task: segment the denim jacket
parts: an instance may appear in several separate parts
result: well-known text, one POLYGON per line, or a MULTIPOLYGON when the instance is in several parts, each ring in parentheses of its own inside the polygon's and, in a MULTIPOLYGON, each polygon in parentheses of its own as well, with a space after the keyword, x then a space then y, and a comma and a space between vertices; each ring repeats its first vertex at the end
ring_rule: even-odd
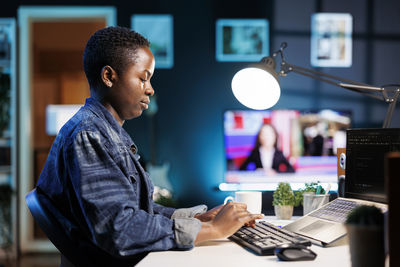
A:
POLYGON ((153 187, 151 180, 138 161, 137 149, 131 138, 111 114, 103 105, 93 98, 88 98, 85 104, 61 129, 53 144, 37 185, 39 196, 70 236, 77 236, 74 231, 77 231, 95 245, 115 257, 123 257, 138 254, 143 252, 174 249, 190 249, 201 227, 201 222, 193 217, 196 213, 204 212, 207 208, 203 205, 188 209, 178 209, 168 208, 154 203, 152 199, 153 187))

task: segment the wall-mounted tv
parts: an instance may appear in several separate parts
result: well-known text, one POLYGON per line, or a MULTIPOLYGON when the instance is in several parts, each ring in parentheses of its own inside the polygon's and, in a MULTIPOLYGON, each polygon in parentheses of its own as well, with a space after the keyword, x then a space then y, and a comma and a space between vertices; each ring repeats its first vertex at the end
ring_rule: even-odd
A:
POLYGON ((331 190, 337 190, 337 159, 336 154, 337 148, 344 148, 346 144, 346 131, 351 125, 351 111, 327 109, 315 110, 279 110, 256 111, 252 110, 228 110, 224 112, 224 130, 225 160, 226 164, 224 182, 219 185, 221 190, 274 190, 280 181, 286 181, 291 183, 293 189, 304 187, 304 183, 319 182, 326 185, 331 183, 331 190))

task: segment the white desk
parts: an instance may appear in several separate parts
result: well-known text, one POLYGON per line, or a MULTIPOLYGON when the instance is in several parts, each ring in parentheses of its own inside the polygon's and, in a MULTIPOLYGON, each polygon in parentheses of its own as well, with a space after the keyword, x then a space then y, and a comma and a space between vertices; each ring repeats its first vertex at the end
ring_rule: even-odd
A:
MULTIPOLYGON (((253 267, 260 266, 264 267, 285 266, 301 266, 306 267, 310 266, 327 267, 351 267, 351 263, 349 249, 348 245, 344 245, 326 248, 314 245, 310 248, 319 255, 312 261, 283 262, 278 260, 276 256, 259 256, 235 243, 227 239, 222 240, 218 240, 206 242, 201 245, 196 247, 189 251, 174 251, 152 252, 143 259, 137 266, 142 267, 150 266, 171 267, 187 266, 194 267, 216 266, 221 267, 227 266, 232 267, 253 267)), ((271 221, 269 217, 267 221, 271 221)))
POLYGON ((264 267, 285 266, 301 266, 306 267, 310 266, 327 267, 351 267, 349 249, 347 245, 327 248, 312 245, 311 249, 318 254, 315 260, 311 261, 283 262, 278 260, 276 256, 259 256, 236 244, 228 240, 217 240, 208 242, 196 247, 189 251, 176 251, 152 252, 143 259, 137 266, 141 267, 152 266, 150 267, 158 266, 162 267, 167 266, 175 267, 184 266, 197 267, 214 266, 225 267, 223 266, 236 267, 253 267, 260 266, 264 267))

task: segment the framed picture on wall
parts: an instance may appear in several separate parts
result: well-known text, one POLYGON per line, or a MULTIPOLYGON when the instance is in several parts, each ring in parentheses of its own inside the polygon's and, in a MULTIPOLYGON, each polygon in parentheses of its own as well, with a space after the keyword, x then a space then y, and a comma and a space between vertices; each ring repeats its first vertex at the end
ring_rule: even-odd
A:
POLYGON ((311 28, 312 32, 311 41, 311 65, 317 67, 350 67, 352 64, 352 15, 345 13, 317 13, 312 15, 312 23, 311 28))
POLYGON ((151 44, 150 48, 155 57, 156 64, 155 68, 172 68, 174 63, 173 48, 173 19, 172 15, 132 15, 131 20, 131 27, 134 31, 138 32, 148 39, 151 44))
POLYGON ((217 61, 256 62, 260 61, 261 58, 269 55, 269 25, 268 20, 264 19, 219 19, 216 23, 216 57, 217 61))

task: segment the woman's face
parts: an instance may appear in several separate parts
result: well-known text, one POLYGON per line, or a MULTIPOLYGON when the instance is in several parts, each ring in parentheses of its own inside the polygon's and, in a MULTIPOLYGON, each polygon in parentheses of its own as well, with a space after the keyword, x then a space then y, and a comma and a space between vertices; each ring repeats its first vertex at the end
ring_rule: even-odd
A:
POLYGON ((260 137, 259 135, 261 146, 268 148, 274 148, 274 147, 276 140, 276 136, 274 131, 271 126, 267 125, 265 125, 261 128, 260 137))
POLYGON ((154 57, 149 48, 145 47, 138 48, 136 54, 129 60, 132 62, 120 75, 116 77, 111 90, 108 96, 108 103, 115 111, 116 119, 122 124, 124 120, 135 118, 141 115, 144 110, 147 109, 150 102, 150 96, 154 95, 154 90, 151 85, 150 80, 154 72, 155 64, 154 57))

